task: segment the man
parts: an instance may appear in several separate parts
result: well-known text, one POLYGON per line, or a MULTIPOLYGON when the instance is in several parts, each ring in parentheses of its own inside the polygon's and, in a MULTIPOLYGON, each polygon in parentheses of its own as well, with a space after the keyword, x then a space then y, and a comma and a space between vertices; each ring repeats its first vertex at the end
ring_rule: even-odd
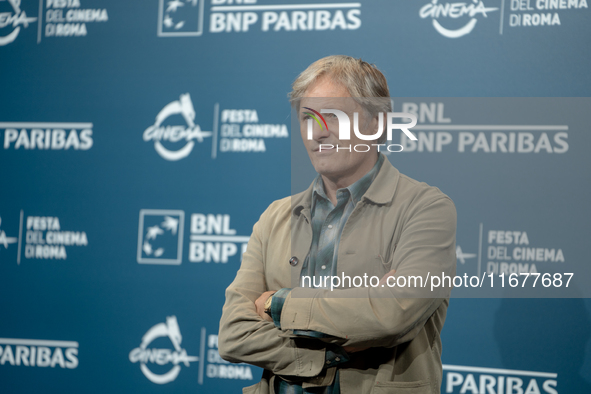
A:
POLYGON ((236 278, 226 291, 226 301, 220 323, 219 350, 221 357, 232 362, 246 362, 265 369, 260 383, 244 389, 244 393, 439 393, 442 375, 440 334, 448 305, 447 296, 393 286, 395 278, 424 278, 428 275, 455 275, 455 241, 456 213, 452 201, 437 189, 400 174, 378 150, 378 144, 384 142, 384 135, 377 141, 368 141, 385 123, 386 112, 390 111, 389 91, 383 74, 373 65, 347 56, 331 56, 313 63, 294 82, 291 97, 292 104, 298 115, 304 145, 319 176, 305 192, 272 203, 255 225, 236 278), (351 115, 358 113, 358 122, 351 121, 351 139, 340 141, 336 118, 326 114, 322 122, 310 119, 328 107, 351 115), (338 277, 344 280, 339 289, 327 288, 332 284, 305 281, 310 278, 338 277), (364 286, 347 283, 346 277, 382 278, 364 286), (352 149, 356 144, 372 144, 370 151, 352 149))

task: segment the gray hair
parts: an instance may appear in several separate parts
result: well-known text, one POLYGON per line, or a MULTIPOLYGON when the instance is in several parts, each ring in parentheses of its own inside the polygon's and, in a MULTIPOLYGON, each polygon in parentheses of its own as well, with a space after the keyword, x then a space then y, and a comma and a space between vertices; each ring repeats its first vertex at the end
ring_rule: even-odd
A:
MULTIPOLYGON (((347 89, 352 98, 360 104, 366 112, 368 120, 380 112, 386 113, 391 111, 391 103, 389 91, 386 79, 382 72, 373 64, 346 55, 333 55, 318 60, 313 63, 296 78, 292 85, 292 90, 289 94, 290 103, 295 107, 299 107, 299 102, 308 88, 320 78, 324 76, 329 76, 335 82, 340 84, 347 89)), ((386 139, 386 130, 379 139, 377 143, 384 143, 386 139)))

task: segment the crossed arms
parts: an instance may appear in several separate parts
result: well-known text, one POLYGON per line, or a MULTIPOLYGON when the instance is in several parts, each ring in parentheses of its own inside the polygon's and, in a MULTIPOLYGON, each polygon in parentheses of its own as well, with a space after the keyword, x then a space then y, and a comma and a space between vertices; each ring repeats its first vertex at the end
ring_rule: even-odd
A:
MULTIPOLYGON (((278 375, 309 377, 317 376, 326 366, 326 354, 331 345, 359 348, 370 347, 393 347, 413 339, 442 302, 443 298, 408 297, 407 293, 396 287, 356 288, 339 290, 331 294, 330 290, 301 288, 294 288, 286 298, 282 309, 280 329, 272 322, 262 318, 257 311, 255 303, 263 293, 270 290, 267 285, 265 267, 271 269, 271 262, 265 261, 269 246, 274 243, 272 226, 278 221, 273 216, 273 204, 262 216, 255 226, 240 268, 235 279, 226 291, 226 301, 220 323, 219 346, 220 355, 228 361, 249 363, 271 371, 278 375), (294 335, 292 330, 311 330, 326 334, 327 338, 315 339, 294 335)), ((396 275, 423 275, 427 272, 444 272, 448 275, 455 274, 455 238, 456 216, 455 208, 449 198, 443 196, 420 209, 406 222, 394 253, 391 267, 396 268, 396 275)))

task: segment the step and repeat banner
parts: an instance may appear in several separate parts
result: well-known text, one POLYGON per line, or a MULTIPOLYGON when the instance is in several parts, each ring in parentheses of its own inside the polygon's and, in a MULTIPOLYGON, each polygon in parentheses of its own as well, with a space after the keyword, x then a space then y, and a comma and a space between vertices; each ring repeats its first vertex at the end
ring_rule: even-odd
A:
POLYGON ((587 245, 591 229, 590 123, 591 14, 586 0, 517 0, 312 2, 296 0, 0 0, 0 393, 30 393, 67 391, 90 393, 233 393, 260 380, 262 369, 245 364, 230 364, 219 357, 216 338, 226 288, 234 278, 255 222, 271 202, 306 188, 315 177, 293 123, 287 95, 294 78, 317 58, 343 53, 376 64, 388 79, 395 111, 416 115, 415 142, 396 132, 389 143, 404 147, 402 152, 385 152, 392 164, 409 177, 437 186, 454 200, 458 212, 457 275, 464 279, 455 288, 443 334, 444 392, 492 394, 591 393, 591 310, 587 245))

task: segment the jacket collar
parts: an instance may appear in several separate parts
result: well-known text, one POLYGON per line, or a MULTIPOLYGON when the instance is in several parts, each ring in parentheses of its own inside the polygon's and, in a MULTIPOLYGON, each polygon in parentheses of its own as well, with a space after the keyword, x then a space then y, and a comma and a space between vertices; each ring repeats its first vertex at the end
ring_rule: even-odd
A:
MULTIPOLYGON (((366 192, 362 197, 362 200, 367 200, 376 204, 387 204, 393 200, 394 195, 400 175, 399 171, 390 163, 387 157, 384 157, 382 165, 376 177, 366 192)), ((310 216, 311 204, 315 181, 313 181, 307 190, 292 196, 292 214, 298 216, 303 212, 308 219, 310 216)))

